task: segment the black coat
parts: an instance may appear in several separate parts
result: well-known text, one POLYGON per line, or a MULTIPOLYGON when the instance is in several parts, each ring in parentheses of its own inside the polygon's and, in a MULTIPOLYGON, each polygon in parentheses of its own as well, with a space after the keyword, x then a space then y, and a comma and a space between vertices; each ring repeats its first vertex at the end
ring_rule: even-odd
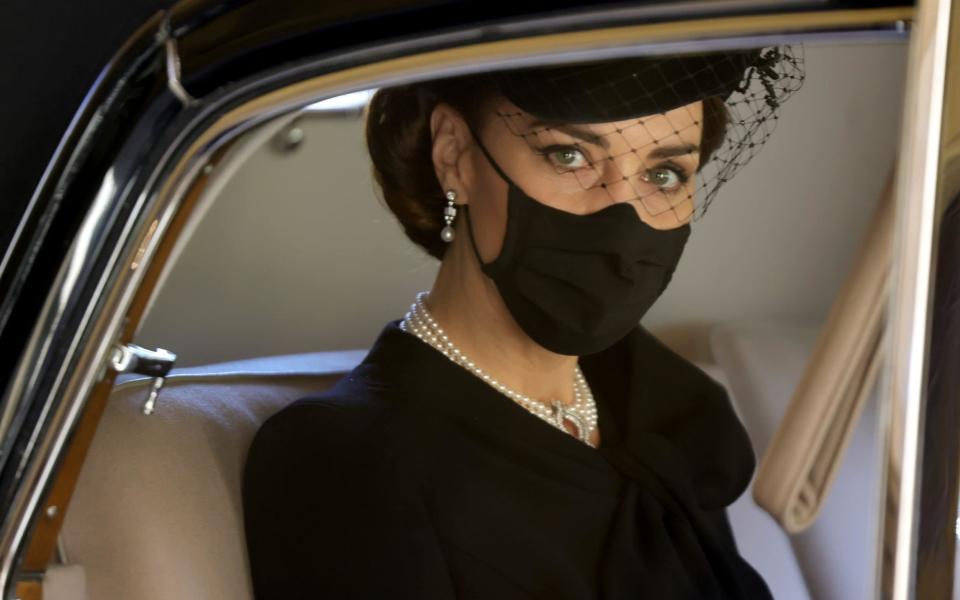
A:
POLYGON ((254 589, 258 600, 308 598, 527 599, 770 598, 765 581, 739 556, 724 509, 746 488, 756 464, 750 443, 721 386, 638 327, 609 350, 579 359, 597 402, 601 445, 597 450, 544 422, 420 340, 400 330, 396 321, 387 324, 362 364, 326 393, 301 399, 268 420, 255 437, 246 466, 243 498, 254 589))

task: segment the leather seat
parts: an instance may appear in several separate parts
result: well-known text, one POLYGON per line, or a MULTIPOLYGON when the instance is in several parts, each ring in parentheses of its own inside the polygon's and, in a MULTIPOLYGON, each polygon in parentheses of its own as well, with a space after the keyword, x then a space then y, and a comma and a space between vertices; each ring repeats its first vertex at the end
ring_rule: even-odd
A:
POLYGON ((326 389, 363 358, 364 352, 354 351, 270 357, 172 371, 158 399, 155 413, 147 417, 141 411, 150 379, 128 377, 114 389, 83 468, 62 531, 62 546, 68 563, 82 566, 86 573, 86 596, 94 600, 130 599, 147 600, 252 600, 242 519, 241 490, 242 470, 248 446, 261 422, 287 404, 309 393, 326 389))

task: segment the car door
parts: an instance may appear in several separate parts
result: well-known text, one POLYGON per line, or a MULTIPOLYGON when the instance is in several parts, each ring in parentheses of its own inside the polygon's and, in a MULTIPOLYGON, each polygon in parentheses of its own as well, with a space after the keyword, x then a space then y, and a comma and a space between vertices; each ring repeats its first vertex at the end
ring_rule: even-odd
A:
MULTIPOLYGON (((896 256, 889 316, 889 383, 882 404, 885 427, 885 504, 877 548, 877 594, 883 597, 943 597, 952 584, 957 494, 956 412, 951 407, 960 383, 944 375, 956 357, 954 307, 958 277, 955 258, 958 111, 956 78, 958 9, 947 0, 908 6, 867 5, 853 9, 839 3, 656 3, 639 5, 556 3, 548 7, 497 7, 458 3, 359 3, 308 7, 293 3, 180 3, 145 20, 104 68, 77 113, 29 203, 13 212, 0 273, 0 345, 7 355, 0 376, 4 393, 0 411, 0 583, 6 597, 30 597, 41 585, 79 471, 116 376, 118 353, 130 345, 169 259, 195 217, 206 165, 221 155, 237 137, 265 121, 329 97, 406 80, 459 73, 482 67, 585 56, 609 57, 630 48, 648 51, 771 42, 909 37, 908 83, 894 199, 896 207, 896 256)), ((143 374, 162 378, 171 365, 155 354, 143 357, 143 374)))

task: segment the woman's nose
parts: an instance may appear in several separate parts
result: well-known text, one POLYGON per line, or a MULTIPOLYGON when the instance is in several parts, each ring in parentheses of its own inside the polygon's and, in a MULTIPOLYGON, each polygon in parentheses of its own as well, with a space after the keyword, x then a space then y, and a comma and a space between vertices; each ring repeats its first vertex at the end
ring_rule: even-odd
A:
POLYGON ((637 151, 624 153, 610 158, 607 162, 607 168, 604 173, 604 182, 612 202, 623 202, 639 200, 645 197, 655 195, 658 189, 645 180, 648 168, 642 158, 637 151))

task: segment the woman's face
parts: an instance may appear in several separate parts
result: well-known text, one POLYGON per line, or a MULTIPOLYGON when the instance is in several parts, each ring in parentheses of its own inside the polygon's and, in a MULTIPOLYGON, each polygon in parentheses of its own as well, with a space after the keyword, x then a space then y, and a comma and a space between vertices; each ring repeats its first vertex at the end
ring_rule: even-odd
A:
MULTIPOLYGON (((494 101, 495 112, 476 132, 500 168, 529 196, 546 205, 574 214, 590 214, 616 202, 630 202, 644 222, 657 229, 676 228, 688 222, 694 210, 693 199, 702 130, 702 102, 697 102, 660 114, 620 121, 577 125, 541 123, 505 99, 494 101)), ((507 185, 488 162, 479 148, 473 148, 469 158, 473 176, 466 182, 477 248, 486 263, 498 256, 506 226, 507 185)))

